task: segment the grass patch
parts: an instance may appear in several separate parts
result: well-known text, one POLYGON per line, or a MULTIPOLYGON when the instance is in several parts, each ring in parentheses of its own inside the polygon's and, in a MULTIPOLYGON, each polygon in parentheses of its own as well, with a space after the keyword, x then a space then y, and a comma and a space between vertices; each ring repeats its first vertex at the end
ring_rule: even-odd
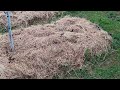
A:
POLYGON ((108 51, 108 53, 104 53, 100 55, 92 56, 91 57, 89 51, 86 51, 85 58, 85 60, 83 68, 81 69, 72 70, 72 68, 69 72, 65 71, 68 73, 64 76, 63 75, 63 79, 69 78, 70 79, 71 77, 76 79, 80 78, 81 79, 120 79, 120 13, 116 11, 65 11, 62 15, 62 17, 66 16, 66 15, 78 17, 82 17, 87 19, 94 23, 98 24, 101 27, 111 35, 113 39, 113 42, 111 46, 112 46, 111 50, 108 51), (77 77, 76 75, 77 73, 77 77))
MULTIPOLYGON (((51 20, 47 21, 50 23, 53 21, 55 21, 67 15, 75 17, 80 17, 85 18, 98 25, 110 34, 113 38, 112 48, 108 53, 104 53, 100 55, 92 56, 91 57, 89 51, 86 51, 85 58, 85 60, 84 65, 82 69, 78 69, 74 70, 75 69, 67 70, 62 70, 65 72, 62 75, 62 76, 58 74, 53 77, 53 78, 57 79, 61 78, 66 79, 72 78, 79 79, 77 78, 84 79, 120 79, 120 12, 118 11, 65 11, 60 14, 59 14, 51 20)), ((4 34, 6 32, 4 28, 2 27, 0 27, 0 33, 4 34)))
POLYGON ((5 29, 5 28, 0 26, 0 32, 2 35, 8 31, 5 29))

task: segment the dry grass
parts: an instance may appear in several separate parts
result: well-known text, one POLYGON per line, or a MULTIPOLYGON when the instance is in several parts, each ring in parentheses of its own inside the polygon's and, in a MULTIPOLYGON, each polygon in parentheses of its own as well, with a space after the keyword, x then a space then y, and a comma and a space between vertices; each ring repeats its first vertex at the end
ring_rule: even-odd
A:
MULTIPOLYGON (((27 27, 34 24, 39 23, 43 23, 41 24, 48 22, 48 20, 52 19, 53 17, 54 16, 60 12, 56 11, 12 11, 11 15, 11 19, 12 27, 14 28, 23 27, 27 27)), ((7 22, 6 19, 5 15, 3 11, 0 11, 0 24, 2 27, 6 27, 7 22)))
POLYGON ((70 17, 67 16, 51 24, 39 25, 29 27, 24 29, 20 29, 13 32, 13 34, 15 45, 15 52, 10 52, 9 49, 9 43, 7 40, 8 35, 4 35, 1 39, 0 41, 1 45, 0 50, 0 58, 6 59, 7 63, 3 62, 1 62, 2 66, 4 68, 2 72, 2 77, 5 78, 35 78, 39 79, 48 78, 52 78, 55 73, 61 72, 60 69, 61 66, 82 67, 84 60, 84 54, 86 50, 86 49, 90 49, 92 53, 93 54, 97 54, 102 52, 107 51, 110 46, 112 39, 108 34, 108 33, 104 31, 96 25, 85 19, 84 18, 70 17))

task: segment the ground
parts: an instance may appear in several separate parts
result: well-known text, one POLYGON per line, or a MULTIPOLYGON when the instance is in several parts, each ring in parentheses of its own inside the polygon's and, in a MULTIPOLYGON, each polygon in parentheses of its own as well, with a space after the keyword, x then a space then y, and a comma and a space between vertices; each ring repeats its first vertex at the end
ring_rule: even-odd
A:
MULTIPOLYGON (((76 69, 65 70, 68 68, 66 67, 63 68, 64 72, 62 75, 58 73, 58 74, 53 77, 53 78, 66 79, 74 79, 72 78, 79 79, 77 78, 84 79, 120 79, 120 12, 116 11, 65 11, 49 22, 57 20, 58 18, 63 17, 66 15, 81 17, 83 17, 89 20, 94 23, 98 24, 102 29, 106 31, 111 35, 113 39, 112 48, 108 53, 104 53, 100 55, 92 57, 89 57, 88 53, 86 51, 86 56, 83 68, 75 70, 76 69)), ((0 29, 2 34, 4 33, 3 30, 4 29, 0 29)))
MULTIPOLYGON (((86 59, 84 67, 81 69, 74 70, 70 70, 67 74, 62 76, 61 78, 74 78, 91 79, 120 79, 120 12, 116 11, 67 11, 63 13, 61 17, 65 15, 75 16, 79 17, 83 17, 86 18, 92 22, 97 24, 110 34, 113 38, 112 50, 111 50, 107 53, 100 56, 96 56, 95 58, 87 58, 88 56, 86 55, 86 59)), ((59 75, 55 75, 57 76, 53 78, 60 78, 59 75)))

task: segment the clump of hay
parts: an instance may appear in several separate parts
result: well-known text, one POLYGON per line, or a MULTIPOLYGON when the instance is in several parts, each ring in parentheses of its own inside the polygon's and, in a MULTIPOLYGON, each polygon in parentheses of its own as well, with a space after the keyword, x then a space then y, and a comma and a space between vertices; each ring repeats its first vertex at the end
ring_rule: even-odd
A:
POLYGON ((69 16, 62 18, 59 20, 50 24, 32 26, 24 29, 14 30, 13 35, 15 46, 15 52, 10 52, 9 49, 8 35, 7 34, 2 37, 0 41, 1 45, 0 50, 0 59, 1 57, 0 64, 0 68, 4 68, 0 71, 2 76, 1 77, 10 79, 15 78, 27 78, 31 79, 35 78, 39 79, 52 78, 53 76, 54 75, 60 71, 60 67, 62 66, 81 67, 82 67, 84 60, 84 56, 86 49, 90 49, 93 54, 103 53, 101 52, 107 51, 110 46, 112 39, 108 34, 108 33, 104 31, 96 25, 87 20, 83 18, 73 17, 67 17, 69 16))
MULTIPOLYGON (((11 19, 12 27, 14 28, 23 27, 27 27, 34 24, 39 23, 43 23, 41 24, 48 22, 49 19, 50 21, 53 17, 54 16, 58 14, 60 12, 56 11, 12 11, 11 15, 11 19)), ((7 22, 4 12, 0 11, 0 24, 2 27, 6 27, 7 22)))

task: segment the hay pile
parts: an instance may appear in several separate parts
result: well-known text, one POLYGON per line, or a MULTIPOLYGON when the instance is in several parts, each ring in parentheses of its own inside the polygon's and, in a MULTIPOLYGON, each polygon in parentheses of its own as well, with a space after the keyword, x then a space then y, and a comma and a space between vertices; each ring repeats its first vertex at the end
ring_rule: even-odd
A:
POLYGON ((15 78, 23 78, 21 79, 28 78, 35 78, 39 79, 52 78, 54 74, 60 72, 60 67, 63 66, 80 67, 83 65, 84 59, 84 54, 86 49, 88 48, 90 49, 92 53, 97 54, 106 51, 110 46, 112 39, 108 34, 108 33, 104 31, 96 25, 85 19, 84 18, 70 17, 67 16, 53 23, 49 24, 32 26, 24 29, 15 30, 13 33, 14 40, 15 46, 15 51, 10 53, 9 48, 8 36, 7 34, 1 37, 0 44, 0 74, 1 74, 0 78, 6 78, 10 79, 15 78))
MULTIPOLYGON (((53 16, 54 16, 58 14, 60 12, 56 11, 12 11, 11 15, 11 19, 12 27, 15 28, 23 27, 27 27, 34 24, 39 23, 44 23, 49 22, 47 21, 53 18, 53 16)), ((6 27, 7 22, 6 17, 3 11, 0 11, 0 26, 5 27, 6 27)))

